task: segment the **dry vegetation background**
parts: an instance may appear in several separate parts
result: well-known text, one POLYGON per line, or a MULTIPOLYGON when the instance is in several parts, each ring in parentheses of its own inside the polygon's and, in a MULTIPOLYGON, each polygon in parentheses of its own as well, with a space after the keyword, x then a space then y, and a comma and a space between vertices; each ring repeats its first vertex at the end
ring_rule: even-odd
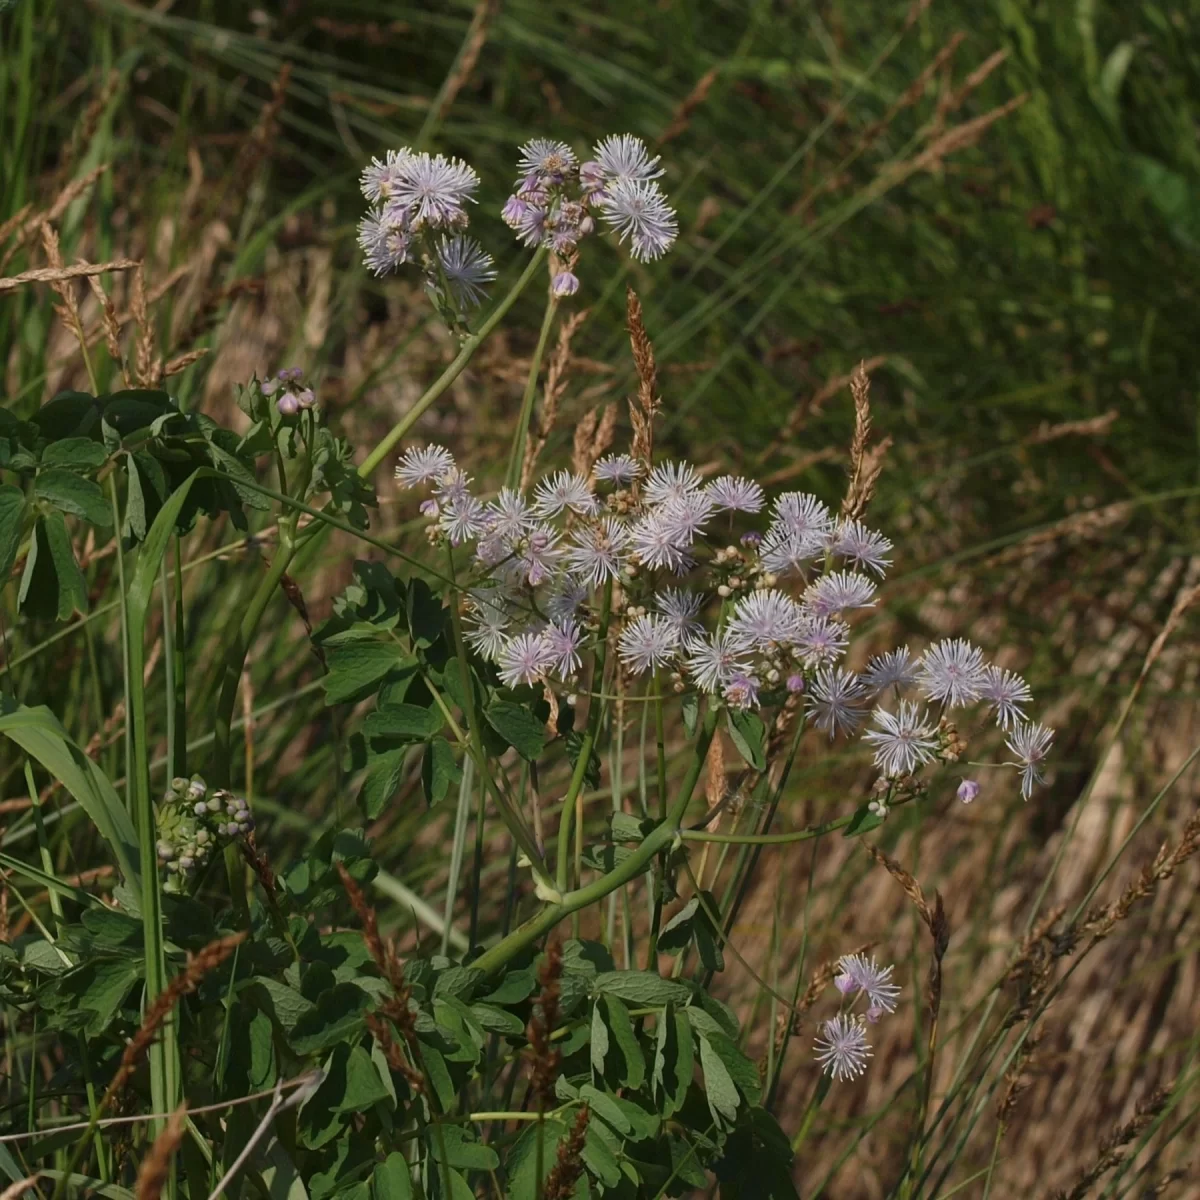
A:
MULTIPOLYGON (((369 281, 353 263, 354 177, 368 155, 417 138, 476 162, 495 202, 527 132, 572 137, 625 128, 659 141, 684 215, 681 251, 661 269, 631 269, 612 256, 588 265, 562 407, 545 455, 566 458, 576 421, 631 386, 622 322, 624 284, 638 288, 661 361, 668 448, 837 499, 844 484, 852 412, 846 374, 868 359, 875 426, 894 440, 869 519, 898 543, 879 637, 965 635, 1029 678, 1056 739, 1049 786, 1024 805, 1007 775, 979 773, 984 792, 967 808, 943 788, 881 829, 878 844, 944 904, 948 925, 932 1112, 954 1095, 977 1031, 1018 1013, 980 1092, 951 1104, 931 1143, 944 1152, 918 1194, 980 1196, 994 1154, 990 1195, 1200 1196, 1200 1153, 1194 1148, 1200 1046, 1197 665, 1197 352, 1195 346, 1197 22, 1188 6, 1006 3, 807 4, 603 6, 594 12, 531 2, 417 7, 288 3, 248 12, 214 3, 32 5, 0 15, 5 141, 0 276, 43 267, 42 218, 60 230, 65 261, 139 260, 150 314, 140 321, 134 270, 112 271, 78 297, 94 343, 105 341, 104 298, 146 381, 162 374, 184 404, 233 420, 232 384, 295 362, 317 377, 320 399, 357 446, 373 444, 453 352, 409 283, 369 281), (1026 1027, 1021 1013, 1080 960, 1013 1064, 1004 1059, 1026 1027), (1094 919, 1074 946, 1058 936, 1079 905, 1094 919), (1110 56, 1130 46, 1120 80, 1110 56), (949 1153, 977 1118, 964 1153, 949 1153)), ((853 839, 763 850, 732 939, 754 971, 787 993, 849 947, 870 943, 917 1001, 930 966, 930 935, 900 883, 853 839)), ((243 730, 264 837, 277 864, 350 809, 314 659, 297 653, 300 619, 285 607, 252 658, 243 730)), ((818 1113, 797 1158, 802 1195, 884 1197, 895 1177, 917 1101, 914 1073, 929 1031, 923 1003, 875 1030, 875 1061, 861 1084, 838 1087, 818 1113)), ((10 668, 103 757, 120 739, 110 623, 23 660, 39 633, 11 625, 11 586, 5 594, 10 668), (81 696, 87 654, 99 656, 103 696, 81 696)), ((488 476, 519 400, 536 325, 524 306, 422 423, 419 436, 447 442, 488 476)), ((85 381, 77 352, 42 292, 0 292, 5 403, 17 411, 85 381)), ((420 812, 411 778, 376 827, 385 922, 407 929, 409 889, 440 911, 448 811, 420 812)), ((778 827, 794 829, 860 802, 872 779, 867 763, 811 738, 788 787, 778 827)), ((188 575, 195 652, 240 603, 257 550, 224 529, 212 537, 211 568, 188 575)), ((784 1013, 733 955, 717 988, 748 1018, 755 1054, 783 1029, 784 1013)), ((793 1134, 817 1076, 807 1053, 819 1006, 792 1040, 776 1111, 793 1134)), ((332 540, 298 580, 314 622, 348 579, 355 548, 332 540)), ((379 537, 402 539, 414 514, 381 476, 379 537)), ((21 835, 21 779, 5 791, 6 842, 21 835)), ((112 563, 99 552, 88 566, 93 600, 105 598, 112 563)), ((974 759, 996 747, 964 728, 974 759)), ((517 264, 491 222, 501 267, 517 264)))

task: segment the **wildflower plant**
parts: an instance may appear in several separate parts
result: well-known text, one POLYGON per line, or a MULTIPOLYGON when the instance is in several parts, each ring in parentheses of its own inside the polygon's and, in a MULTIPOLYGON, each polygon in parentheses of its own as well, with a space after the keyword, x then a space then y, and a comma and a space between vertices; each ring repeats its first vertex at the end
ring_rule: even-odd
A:
MULTIPOLYGON (((654 425, 661 406, 651 343, 632 292, 627 311, 639 384, 623 446, 613 421, 582 424, 571 461, 544 464, 529 434, 539 371, 560 302, 577 292, 585 239, 605 230, 651 265, 675 243, 679 225, 660 185, 665 169, 637 137, 617 135, 580 157, 567 142, 534 138, 519 149, 517 180, 501 214, 528 258, 513 287, 469 327, 496 274, 490 254, 467 232, 481 179, 460 159, 403 148, 365 168, 359 246, 371 271, 419 270, 432 304, 459 338, 455 359, 362 460, 334 430, 319 378, 289 366, 240 387, 236 433, 153 388, 103 390, 81 338, 93 392, 61 394, 23 420, 1 413, 0 576, 20 563, 20 620, 66 621, 89 607, 74 535, 108 538, 121 583, 121 658, 128 705, 124 795, 49 712, 4 696, 0 728, 26 754, 30 802, 40 794, 34 764, 73 795, 121 876, 109 904, 49 873, 53 858, 4 864, 54 897, 30 941, 0 963, 5 1000, 20 1012, 48 1013, 81 1047, 63 1068, 64 1084, 93 1099, 56 1178, 125 1179, 103 1120, 116 1099, 147 1112, 149 1147, 184 1098, 220 1158, 184 1148, 175 1175, 160 1144, 154 1172, 180 1194, 208 1195, 220 1169, 309 1184, 313 1195, 470 1195, 486 1181, 510 1195, 680 1195, 753 1172, 769 1195, 792 1196, 793 1148, 770 1108, 783 1069, 810 1071, 818 1088, 849 1087, 869 1068, 871 1026, 903 1009, 918 989, 860 951, 843 956, 831 977, 839 1009, 820 1018, 808 1063, 773 1052, 765 1076, 741 1048, 739 1020, 710 987, 725 965, 742 885, 718 896, 709 848, 786 848, 835 833, 864 838, 902 807, 955 788, 963 804, 982 793, 975 780, 935 782, 963 762, 967 721, 1003 752, 1025 798, 1042 782, 1053 734, 1033 716, 1028 685, 962 637, 867 652, 862 623, 885 605, 893 542, 864 519, 869 486, 841 504, 655 450, 654 425), (257 821, 252 758, 234 736, 247 659, 263 621, 285 604, 301 619, 339 747, 343 807, 300 862, 273 862, 257 821), (502 478, 413 431, 532 280, 545 280, 545 312, 502 478), (405 793, 455 813, 439 953, 397 954, 363 888, 381 877, 369 834, 405 793), (264 514, 260 531, 240 545, 261 560, 214 655, 189 646, 185 551, 203 516, 249 530, 247 510, 264 514), (820 826, 772 831, 792 765, 839 742, 873 766, 876 780, 820 826), (367 548, 326 619, 314 624, 297 577, 333 531, 367 548), (372 534, 373 474, 385 464, 421 539, 402 547, 372 534), (147 692, 152 621, 170 667, 162 694, 147 692), (504 892, 490 894, 485 856, 507 857, 504 892), (456 907, 475 821, 468 921, 456 907), (620 776, 637 743, 639 799, 631 803, 620 776), (151 787, 160 725, 169 785, 151 787), (254 1102, 259 1124, 223 1116, 223 1107, 254 1102), (732 789, 722 766, 726 747, 742 761, 732 789), (752 817, 731 833, 720 821, 732 809, 752 817), (94 1078, 115 1080, 96 1101, 94 1078)), ((945 922, 921 899, 940 965, 945 922)), ((438 918, 429 901, 390 879, 423 918, 438 918)), ((804 1012, 764 982, 794 1027, 804 1012)))

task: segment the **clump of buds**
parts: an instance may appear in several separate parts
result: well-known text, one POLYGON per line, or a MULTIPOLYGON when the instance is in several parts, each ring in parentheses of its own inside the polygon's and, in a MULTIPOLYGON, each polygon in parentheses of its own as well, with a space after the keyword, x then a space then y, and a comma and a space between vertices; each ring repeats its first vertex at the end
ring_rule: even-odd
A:
POLYGON ((275 378, 266 381, 260 386, 264 396, 273 397, 277 392, 281 393, 276 403, 280 413, 285 416, 292 416, 303 410, 314 408, 317 404, 313 388, 304 385, 302 368, 293 367, 280 370, 275 378))
POLYGON ((210 794, 204 781, 199 775, 193 775, 190 780, 179 777, 173 779, 158 808, 157 821, 157 852, 159 861, 166 872, 165 891, 177 894, 184 892, 188 884, 215 851, 254 830, 254 820, 246 800, 226 790, 218 790, 210 794))

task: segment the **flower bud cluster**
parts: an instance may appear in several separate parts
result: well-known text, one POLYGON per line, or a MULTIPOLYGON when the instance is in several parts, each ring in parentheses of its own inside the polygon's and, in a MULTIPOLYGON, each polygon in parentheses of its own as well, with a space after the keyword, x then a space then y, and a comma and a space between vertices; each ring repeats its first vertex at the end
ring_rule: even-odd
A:
POLYGON ((279 412, 285 416, 293 416, 301 411, 315 408, 317 403, 314 390, 303 383, 303 369, 296 367, 281 369, 277 376, 262 383, 261 388, 263 395, 269 398, 281 393, 276 401, 279 412))
POLYGON ((210 794, 202 777, 194 774, 190 780, 179 777, 173 779, 158 808, 157 815, 157 856, 167 875, 163 890, 182 894, 189 882, 214 852, 239 837, 244 837, 254 829, 254 821, 246 800, 226 790, 217 790, 210 794))

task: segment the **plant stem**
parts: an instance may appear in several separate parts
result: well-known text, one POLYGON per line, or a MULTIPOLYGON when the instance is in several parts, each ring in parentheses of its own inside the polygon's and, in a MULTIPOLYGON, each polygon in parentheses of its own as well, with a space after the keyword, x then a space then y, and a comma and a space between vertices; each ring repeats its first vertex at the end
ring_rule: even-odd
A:
POLYGON ((528 431, 530 426, 540 370, 558 306, 558 299, 549 291, 542 323, 532 360, 512 445, 506 476, 506 485, 514 489, 519 486, 523 468, 528 431))
POLYGON ((585 886, 563 895, 560 901, 549 905, 475 960, 471 965, 488 974, 501 969, 514 957, 551 930, 564 918, 599 901, 642 873, 657 854, 670 845, 679 834, 678 824, 682 819, 701 773, 716 726, 718 710, 712 709, 705 716, 694 750, 694 754, 666 821, 656 827, 632 853, 610 872, 585 886))
POLYGON ((539 247, 509 293, 503 298, 476 332, 465 339, 455 358, 408 412, 392 428, 368 455, 358 469, 359 475, 365 478, 371 475, 380 464, 432 404, 445 392, 467 365, 477 350, 503 318, 532 279, 548 253, 544 247, 539 247))
MULTIPOLYGON (((657 784, 660 817, 666 818, 667 786, 664 709, 660 674, 657 670, 654 675, 654 704, 656 739, 657 784)), ((658 952, 658 938, 661 926, 663 903, 663 892, 662 883, 667 869, 666 852, 659 859, 657 867, 652 873, 653 890, 651 919, 647 949, 646 970, 657 970, 658 952)))
MULTIPOLYGON (((574 816, 575 804, 582 791, 598 730, 601 705, 600 700, 593 700, 589 707, 588 722, 561 812, 557 837, 557 862, 556 881, 559 892, 565 891, 568 886, 571 823, 574 816)), ((606 582, 602 595, 599 621, 598 642, 595 654, 594 677, 602 683, 606 657, 607 637, 611 613, 612 579, 606 582)))

